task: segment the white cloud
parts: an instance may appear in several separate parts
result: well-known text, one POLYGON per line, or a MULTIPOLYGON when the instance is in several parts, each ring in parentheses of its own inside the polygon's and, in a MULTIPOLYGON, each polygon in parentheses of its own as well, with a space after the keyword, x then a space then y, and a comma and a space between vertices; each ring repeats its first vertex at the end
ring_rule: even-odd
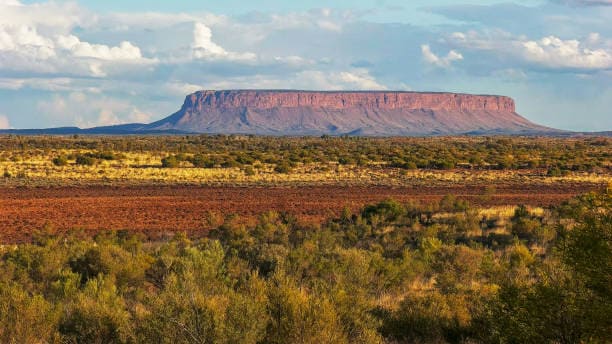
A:
POLYGON ((463 58, 462 54, 454 50, 450 50, 448 54, 444 57, 440 57, 433 53, 429 45, 426 44, 421 46, 421 50, 423 58, 426 62, 435 66, 443 68, 447 68, 451 66, 452 62, 464 59, 463 58))
POLYGON ((143 57, 139 48, 126 41, 122 42, 117 46, 109 46, 101 44, 94 44, 83 42, 77 37, 73 35, 60 35, 56 37, 45 37, 39 34, 35 27, 22 26, 14 27, 4 27, 0 26, 0 70, 9 70, 21 72, 32 72, 46 74, 62 73, 66 74, 101 77, 107 74, 106 70, 112 70, 114 66, 139 64, 144 65, 149 65, 157 62, 157 60, 143 57))
POLYGON ((0 5, 0 71, 12 71, 24 73, 51 74, 64 74, 90 76, 107 76, 107 70, 114 70, 116 65, 129 64, 149 64, 157 62, 153 59, 143 58, 140 48, 127 41, 120 42, 117 46, 85 42, 70 32, 75 28, 91 25, 96 22, 96 17, 89 15, 74 3, 49 3, 22 4, 16 1, 2 1, 0 5))
POLYGON ((53 41, 38 34, 37 28, 25 25, 20 25, 18 26, 4 26, 0 27, 0 50, 17 50, 22 47, 40 47, 52 50, 54 46, 53 41))
POLYGON ((0 129, 9 129, 11 128, 9 120, 7 116, 0 114, 0 129))
POLYGON ((116 60, 122 61, 133 60, 140 60, 143 58, 139 48, 126 41, 121 42, 119 46, 111 47, 99 44, 91 44, 87 42, 81 42, 79 38, 73 35, 69 35, 67 36, 59 36, 57 40, 58 46, 65 50, 70 51, 75 57, 85 57, 111 61, 116 60))
POLYGON ((194 24, 194 29, 193 33, 194 37, 193 44, 193 57, 197 59, 222 60, 239 61, 239 60, 246 61, 256 60, 257 56, 254 54, 249 52, 245 53, 240 53, 227 51, 222 47, 212 41, 212 30, 207 26, 199 22, 194 24))
MULTIPOLYGON (((546 67, 555 68, 597 69, 605 69, 612 68, 612 52, 602 49, 590 49, 578 40, 563 40, 554 36, 547 36, 538 41, 530 41, 522 42, 522 51, 519 52, 525 60, 542 65, 546 67)), ((596 37, 591 36, 591 41, 596 37)))
POLYGON ((612 45, 610 41, 603 40, 598 33, 591 33, 582 41, 576 39, 564 40, 555 36, 547 36, 535 41, 522 36, 514 36, 506 32, 498 31, 480 33, 471 31, 466 33, 456 32, 450 35, 448 39, 450 43, 461 47, 465 49, 489 51, 505 58, 511 57, 520 62, 551 69, 594 70, 604 70, 612 68, 612 45))
POLYGON ((39 34, 36 28, 27 25, 11 26, 5 26, 0 24, 0 53, 9 53, 14 54, 23 58, 37 60, 46 60, 55 56, 54 41, 39 34))
POLYGON ((374 77, 371 76, 367 70, 363 69, 357 69, 350 72, 340 72, 335 78, 346 85, 351 89, 372 90, 383 90, 387 89, 387 87, 377 82, 374 77))
POLYGON ((29 4, 24 4, 16 0, 4 0, 0 2, 0 22, 2 26, 16 26, 23 25, 42 28, 45 33, 64 32, 76 26, 88 26, 96 23, 96 16, 90 14, 78 6, 77 2, 57 2, 53 1, 29 4))
POLYGON ((195 23, 194 28, 194 38, 193 47, 196 53, 205 54, 211 56, 221 56, 225 57, 228 53, 227 51, 212 41, 212 32, 210 28, 205 25, 201 23, 195 23))

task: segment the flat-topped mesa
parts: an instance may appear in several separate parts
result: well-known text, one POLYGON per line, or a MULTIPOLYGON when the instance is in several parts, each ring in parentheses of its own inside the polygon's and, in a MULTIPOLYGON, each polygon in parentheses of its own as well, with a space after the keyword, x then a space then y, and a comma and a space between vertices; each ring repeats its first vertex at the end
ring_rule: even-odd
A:
POLYGON ((310 107, 337 110, 360 108, 364 109, 395 110, 401 109, 408 110, 436 110, 457 111, 470 110, 515 113, 515 104, 513 99, 505 96, 460 94, 450 93, 431 93, 392 91, 304 91, 278 90, 238 90, 216 91, 207 90, 188 95, 182 109, 190 109, 198 111, 214 108, 246 108, 261 109, 310 107))
POLYGON ((217 91, 205 90, 188 95, 181 109, 168 117, 142 127, 147 130, 175 130, 197 133, 225 134, 294 135, 324 135, 404 136, 413 135, 450 135, 470 133, 502 134, 523 134, 546 132, 550 129, 535 124, 516 113, 514 100, 506 96, 392 91, 311 91, 289 90, 229 90, 217 91))

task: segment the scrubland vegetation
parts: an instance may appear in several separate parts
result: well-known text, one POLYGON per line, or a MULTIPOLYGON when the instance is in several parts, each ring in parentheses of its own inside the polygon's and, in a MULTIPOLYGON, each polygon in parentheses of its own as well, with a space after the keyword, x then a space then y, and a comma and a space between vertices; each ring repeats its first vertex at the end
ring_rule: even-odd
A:
POLYGON ((612 332, 612 178, 612 138, 488 138, 484 137, 426 138, 296 138, 232 136, 108 137, 31 137, 7 136, 0 138, 0 189, 8 195, 0 200, 3 229, 0 250, 0 343, 607 343, 612 332), (294 212, 275 212, 249 204, 276 194, 271 206, 290 190, 294 196, 301 185, 364 193, 389 189, 422 192, 426 198, 408 197, 371 204, 360 209, 348 200, 320 200, 320 189, 293 203, 284 200, 294 212), (200 194, 218 184, 221 195, 207 203, 200 194), (55 220, 63 227, 27 228, 40 220, 55 220), (462 190, 458 197, 426 193, 438 190, 462 190), (571 190, 601 190, 558 204, 577 192, 571 190), (175 218, 188 217, 187 221, 155 217, 162 207, 175 218), (518 205, 516 199, 535 199, 538 207, 518 205), (510 192, 523 185, 519 193, 535 193, 527 198, 510 192), (190 229, 174 228, 166 225, 181 222, 190 229), (148 226, 156 226, 159 235, 150 235, 148 226), (257 209, 255 221, 247 209, 257 209), (246 220, 231 212, 249 214, 246 220), (41 206, 56 201, 57 207, 41 206), (279 185, 289 186, 267 193, 279 185))
POLYGON ((286 214, 263 213, 255 226, 245 225, 230 215, 221 220, 205 238, 195 240, 180 234, 154 243, 130 231, 104 232, 93 238, 78 232, 59 234, 48 228, 36 234, 32 243, 3 246, 0 250, 0 342, 10 343, 416 343, 605 343, 612 331, 612 192, 587 194, 552 209, 537 209, 521 206, 494 212, 478 209, 449 195, 436 204, 399 203, 391 200, 367 206, 356 214, 345 208, 341 215, 316 225, 306 225, 286 214))
POLYGON ((0 181, 6 185, 32 185, 129 183, 255 185, 315 183, 336 183, 402 185, 418 183, 469 181, 485 183, 495 180, 526 182, 570 181, 575 182, 606 183, 610 178, 612 155, 612 138, 574 138, 570 139, 509 137, 505 138, 340 138, 293 138, 234 136, 105 137, 30 137, 8 136, 0 139, 0 170, 5 178, 0 181))

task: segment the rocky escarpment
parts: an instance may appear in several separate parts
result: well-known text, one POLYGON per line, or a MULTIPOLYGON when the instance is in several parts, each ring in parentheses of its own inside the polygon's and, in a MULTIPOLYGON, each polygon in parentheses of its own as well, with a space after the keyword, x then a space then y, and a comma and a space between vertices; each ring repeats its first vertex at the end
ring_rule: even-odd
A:
POLYGON ((202 133, 288 135, 319 135, 323 134, 340 135, 344 134, 385 136, 396 135, 435 135, 477 133, 491 133, 512 134, 545 132, 551 129, 534 124, 516 113, 514 101, 510 97, 500 96, 442 93, 397 92, 389 91, 332 91, 326 92, 312 91, 272 90, 231 90, 227 91, 202 91, 189 95, 179 111, 167 118, 143 127, 147 130, 177 130, 202 133))

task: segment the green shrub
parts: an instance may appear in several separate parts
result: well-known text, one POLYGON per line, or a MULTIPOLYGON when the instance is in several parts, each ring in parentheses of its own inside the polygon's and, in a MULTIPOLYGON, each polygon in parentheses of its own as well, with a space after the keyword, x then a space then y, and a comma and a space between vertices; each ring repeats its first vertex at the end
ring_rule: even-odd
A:
POLYGON ((178 160, 176 156, 170 156, 166 157, 161 160, 162 166, 164 168, 176 168, 180 166, 180 163, 179 158, 178 160))
POLYGON ((52 161, 55 166, 65 166, 68 164, 68 160, 66 156, 62 155, 53 159, 52 161))
POLYGON ((192 157, 188 159, 196 168, 213 168, 215 164, 214 161, 209 158, 208 158, 201 154, 197 154, 192 157))
POLYGON ((83 155, 79 154, 81 155, 77 155, 76 160, 76 164, 78 165, 87 166, 91 166, 95 165, 97 161, 94 157, 87 155, 83 155))

